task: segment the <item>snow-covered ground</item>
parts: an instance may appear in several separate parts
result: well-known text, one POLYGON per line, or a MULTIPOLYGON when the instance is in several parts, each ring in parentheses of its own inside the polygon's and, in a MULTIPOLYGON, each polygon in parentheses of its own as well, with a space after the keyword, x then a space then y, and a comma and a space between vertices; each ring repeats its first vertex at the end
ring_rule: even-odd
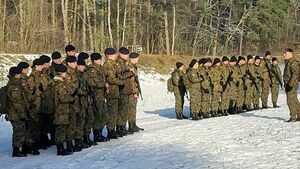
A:
MULTIPOLYGON (((31 156, 23 158, 11 158, 11 137, 12 129, 10 123, 0 119, 0 169, 7 169, 78 169, 130 169, 181 169, 224 168, 252 168, 274 168, 279 169, 288 168, 295 169, 300 168, 300 122, 294 123, 288 123, 284 122, 289 118, 289 112, 286 103, 286 96, 282 93, 280 94, 279 101, 280 108, 255 111, 242 114, 197 121, 185 120, 179 121, 175 119, 174 106, 174 99, 172 94, 168 94, 166 88, 166 76, 145 74, 140 74, 143 91, 144 100, 138 102, 138 125, 146 129, 145 131, 95 146, 69 156, 61 157, 56 156, 56 149, 54 146, 47 150, 42 150, 40 156, 31 156)), ((189 113, 188 103, 185 104, 185 115, 189 113)))

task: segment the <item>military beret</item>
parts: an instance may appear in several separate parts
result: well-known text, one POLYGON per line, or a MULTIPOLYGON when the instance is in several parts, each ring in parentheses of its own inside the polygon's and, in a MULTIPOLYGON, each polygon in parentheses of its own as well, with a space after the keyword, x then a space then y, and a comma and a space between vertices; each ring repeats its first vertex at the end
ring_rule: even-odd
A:
POLYGON ((248 55, 247 58, 248 62, 250 59, 253 59, 253 56, 252 55, 248 55))
POLYGON ((221 61, 219 58, 215 58, 213 64, 216 64, 221 62, 221 61))
POLYGON ((16 66, 18 67, 22 70, 28 68, 30 65, 26 62, 21 62, 16 66))
POLYGON ((48 63, 52 60, 51 59, 50 57, 45 55, 41 55, 39 59, 44 63, 48 63))
POLYGON ((44 63, 40 60, 42 59, 38 58, 34 60, 33 59, 32 67, 34 67, 38 65, 43 65, 44 63))
POLYGON ((199 61, 199 64, 204 64, 205 60, 205 58, 201 58, 199 61))
POLYGON ((56 51, 52 53, 51 56, 52 59, 57 59, 61 58, 61 53, 57 51, 56 51))
POLYGON ((65 65, 61 64, 60 65, 56 65, 55 67, 55 71, 58 72, 63 72, 61 73, 66 72, 67 72, 67 67, 65 65))
POLYGON ((272 60, 272 62, 277 61, 278 61, 276 57, 273 57, 272 60))
POLYGON ((72 62, 76 62, 77 60, 78 59, 74 56, 68 56, 66 59, 66 61, 67 63, 72 62))
POLYGON ((212 63, 212 59, 211 58, 207 58, 207 62, 205 63, 209 62, 212 63))
POLYGON ((22 71, 22 69, 18 67, 14 66, 15 67, 11 67, 9 70, 9 75, 11 76, 15 76, 16 74, 20 74, 22 71))
POLYGON ((85 66, 86 64, 85 60, 81 59, 78 59, 77 61, 77 65, 80 65, 85 66))
POLYGON ((195 59, 194 59, 190 62, 189 67, 191 67, 192 68, 198 61, 195 59))
POLYGON ((271 55, 271 52, 270 51, 266 51, 265 56, 271 55))
POLYGON ((255 56, 255 60, 260 60, 261 59, 260 56, 255 56))
POLYGON ((67 52, 76 50, 76 48, 72 45, 67 45, 65 48, 66 53, 67 52))
POLYGON ((83 52, 79 53, 78 58, 79 59, 80 59, 84 60, 89 58, 89 57, 88 53, 83 52))
POLYGON ((135 52, 131 52, 129 55, 129 58, 135 58, 139 57, 139 54, 135 52))
POLYGON ((112 55, 116 54, 116 50, 112 48, 106 48, 104 53, 106 54, 104 55, 112 55))
POLYGON ((286 47, 285 52, 289 52, 293 53, 293 49, 289 48, 287 48, 286 47))
POLYGON ((246 61, 244 60, 246 59, 242 56, 239 56, 238 58, 238 62, 240 62, 242 60, 246 61))
POLYGON ((237 62, 237 58, 234 56, 232 56, 230 60, 230 62, 237 62))
POLYGON ((124 47, 122 47, 119 49, 119 53, 126 55, 130 53, 128 49, 124 47))
POLYGON ((176 66, 178 69, 184 65, 183 63, 179 62, 178 63, 177 61, 176 66))
POLYGON ((92 61, 101 59, 102 57, 100 53, 92 53, 91 55, 91 59, 92 61))
POLYGON ((229 61, 229 58, 227 56, 223 56, 222 58, 222 62, 229 61))

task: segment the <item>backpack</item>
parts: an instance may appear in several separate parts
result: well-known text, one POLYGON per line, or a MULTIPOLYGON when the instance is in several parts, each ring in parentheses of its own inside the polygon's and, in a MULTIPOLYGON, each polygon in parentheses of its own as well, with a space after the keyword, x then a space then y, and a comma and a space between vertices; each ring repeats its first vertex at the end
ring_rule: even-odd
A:
POLYGON ((191 82, 188 77, 187 73, 185 73, 182 78, 183 78, 183 83, 186 89, 189 89, 191 85, 191 82))
POLYGON ((6 85, 0 88, 0 115, 3 114, 7 114, 8 112, 8 101, 7 97, 9 96, 7 96, 8 90, 8 85, 6 85))
POLYGON ((167 81, 167 88, 168 92, 172 92, 170 93, 174 92, 174 86, 173 81, 173 77, 171 74, 171 76, 167 81))

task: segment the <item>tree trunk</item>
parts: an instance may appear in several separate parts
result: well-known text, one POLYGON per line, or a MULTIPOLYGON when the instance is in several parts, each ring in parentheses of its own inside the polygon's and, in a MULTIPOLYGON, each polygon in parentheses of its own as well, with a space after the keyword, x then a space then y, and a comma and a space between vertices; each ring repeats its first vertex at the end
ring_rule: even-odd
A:
POLYGON ((82 50, 85 51, 86 51, 86 23, 87 25, 86 19, 87 21, 86 16, 86 0, 83 0, 83 17, 82 32, 82 50))
POLYGON ((89 36, 90 50, 94 50, 94 46, 93 33, 93 29, 91 23, 90 10, 89 5, 89 1, 87 1, 85 5, 86 5, 86 10, 87 14, 86 12, 87 16, 86 14, 87 18, 87 22, 88 26, 89 36))
POLYGON ((74 0, 74 10, 73 17, 74 15, 73 20, 73 24, 72 39, 72 43, 76 43, 77 41, 77 19, 78 5, 78 0, 74 0))
POLYGON ((136 41, 137 36, 136 33, 136 9, 137 3, 136 5, 136 0, 133 0, 133 8, 132 6, 133 16, 132 15, 133 19, 132 17, 133 23, 133 49, 135 52, 137 44, 136 41))
POLYGON ((110 42, 110 46, 113 47, 114 46, 113 43, 113 38, 111 26, 111 0, 108 0, 108 8, 107 6, 108 13, 107 20, 108 24, 107 22, 108 26, 109 38, 110 42))
POLYGON ((166 52, 167 55, 170 55, 170 47, 169 32, 168 19, 168 15, 166 7, 166 1, 165 1, 164 16, 164 24, 165 34, 166 52))
POLYGON ((122 39, 121 46, 124 46, 125 38, 126 26, 127 12, 128 0, 125 0, 124 14, 123 19, 122 34, 122 39))
POLYGON ((120 2, 121 1, 117 0, 117 17, 116 21, 117 29, 116 27, 117 31, 117 37, 116 48, 119 48, 120 46, 120 11, 121 13, 120 8, 120 2))
POLYGON ((64 36, 64 43, 66 46, 69 42, 68 33, 68 0, 61 0, 61 5, 63 18, 63 22, 64 36))
POLYGON ((176 24, 176 5, 174 1, 173 4, 173 22, 172 37, 172 41, 171 54, 174 55, 175 51, 174 53, 175 47, 175 38, 176 24))

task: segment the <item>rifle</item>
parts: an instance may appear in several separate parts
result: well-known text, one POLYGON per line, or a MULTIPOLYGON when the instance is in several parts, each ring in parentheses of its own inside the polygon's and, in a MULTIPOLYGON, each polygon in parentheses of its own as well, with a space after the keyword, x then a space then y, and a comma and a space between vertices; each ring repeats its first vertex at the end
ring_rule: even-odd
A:
POLYGON ((224 85, 223 92, 225 91, 230 81, 230 79, 233 73, 233 71, 230 71, 230 72, 224 85))
POLYGON ((251 82, 252 80, 252 84, 254 84, 254 85, 258 92, 259 90, 259 88, 256 82, 255 83, 255 79, 254 76, 250 73, 249 68, 246 72, 246 75, 247 73, 250 77, 251 82))
POLYGON ((280 86, 283 90, 283 85, 281 80, 278 74, 270 68, 269 67, 267 63, 266 66, 268 70, 270 78, 271 78, 271 76, 270 72, 272 72, 275 76, 275 77, 280 84, 280 86))
POLYGON ((138 74, 135 78, 135 82, 137 83, 137 88, 138 86, 139 93, 141 97, 141 100, 143 100, 142 92, 139 79, 138 74))

